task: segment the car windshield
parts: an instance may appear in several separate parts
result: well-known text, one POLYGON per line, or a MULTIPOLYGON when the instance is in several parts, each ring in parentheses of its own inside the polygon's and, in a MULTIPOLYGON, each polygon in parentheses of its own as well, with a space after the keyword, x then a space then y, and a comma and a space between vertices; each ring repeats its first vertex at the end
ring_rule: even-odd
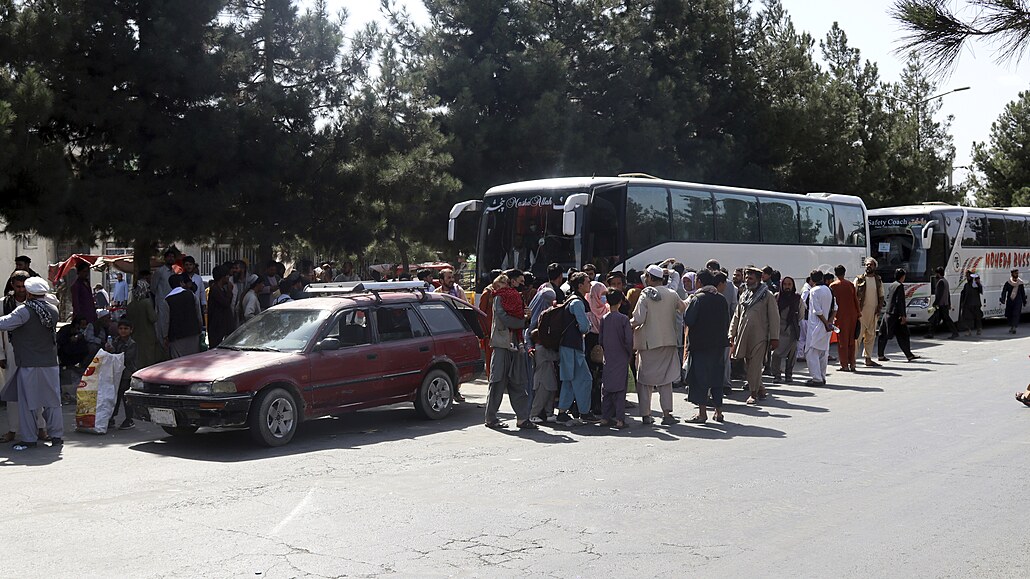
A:
POLYGON ((303 350, 321 325, 331 312, 323 310, 272 309, 262 313, 247 322, 235 331, 218 346, 219 348, 237 350, 296 352, 303 350))

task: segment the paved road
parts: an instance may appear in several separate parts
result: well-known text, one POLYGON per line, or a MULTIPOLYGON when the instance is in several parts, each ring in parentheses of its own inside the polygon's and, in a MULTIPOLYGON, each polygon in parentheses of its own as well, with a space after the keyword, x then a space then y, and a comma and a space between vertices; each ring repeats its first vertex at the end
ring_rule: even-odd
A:
MULTIPOLYGON (((893 362, 878 371, 831 375, 830 386, 816 389, 795 385, 778 388, 761 408, 746 407, 739 392, 727 409, 728 425, 631 428, 618 433, 590 425, 528 434, 494 432, 481 426, 484 385, 467 386, 470 401, 443 422, 419 422, 408 408, 393 408, 307 423, 290 446, 274 450, 254 448, 246 432, 219 432, 173 442, 151 427, 101 436, 71 434, 63 450, 41 449, 19 454, 0 448, 0 492, 4 505, 1 577, 245 577, 354 576, 608 577, 724 575, 794 577, 1030 577, 1029 410, 1012 399, 1027 381, 1029 339, 1011 339, 995 324, 980 341, 915 341, 924 362, 893 362)), ((690 416, 681 393, 676 396, 677 414, 690 416)))

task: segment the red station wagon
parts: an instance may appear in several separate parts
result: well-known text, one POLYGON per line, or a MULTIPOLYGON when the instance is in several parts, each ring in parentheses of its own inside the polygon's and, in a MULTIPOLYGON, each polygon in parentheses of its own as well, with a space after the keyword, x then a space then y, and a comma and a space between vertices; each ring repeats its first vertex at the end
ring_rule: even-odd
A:
POLYGON ((213 350, 149 366, 134 373, 128 396, 135 418, 156 423, 171 435, 191 435, 200 427, 249 427, 254 440, 269 447, 289 443, 302 420, 396 403, 413 402, 417 413, 427 419, 442 419, 451 412, 456 384, 480 378, 485 368, 478 340, 480 311, 448 295, 427 293, 418 281, 394 283, 324 284, 309 287, 309 297, 272 307, 244 324, 213 350))

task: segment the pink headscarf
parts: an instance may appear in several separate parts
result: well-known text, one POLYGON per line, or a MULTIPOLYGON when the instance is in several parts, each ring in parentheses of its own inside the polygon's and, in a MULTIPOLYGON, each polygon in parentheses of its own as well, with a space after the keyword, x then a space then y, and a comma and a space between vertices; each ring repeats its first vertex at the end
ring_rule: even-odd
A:
POLYGON ((599 333, 601 321, 610 311, 606 298, 607 288, 602 282, 592 281, 587 298, 590 308, 587 315, 591 326, 589 331, 593 333, 599 333))

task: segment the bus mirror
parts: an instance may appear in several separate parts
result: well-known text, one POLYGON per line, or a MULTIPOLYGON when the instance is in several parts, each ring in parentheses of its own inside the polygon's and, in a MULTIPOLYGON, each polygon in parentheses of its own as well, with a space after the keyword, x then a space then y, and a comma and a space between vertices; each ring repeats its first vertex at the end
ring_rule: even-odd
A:
POLYGON ((450 211, 448 223, 448 241, 454 241, 455 235, 455 225, 457 217, 464 212, 477 212, 481 210, 483 202, 480 200, 468 200, 454 205, 450 211))
POLYGON ((589 204, 590 195, 585 193, 571 194, 567 199, 563 207, 563 235, 569 236, 573 236, 577 233, 575 208, 589 204))
POLYGON ((928 250, 932 247, 932 241, 934 230, 939 222, 936 220, 931 220, 925 224, 921 231, 921 240, 923 249, 928 250))
POLYGON ((563 213, 562 231, 564 236, 574 236, 576 232, 576 213, 570 211, 563 213))

